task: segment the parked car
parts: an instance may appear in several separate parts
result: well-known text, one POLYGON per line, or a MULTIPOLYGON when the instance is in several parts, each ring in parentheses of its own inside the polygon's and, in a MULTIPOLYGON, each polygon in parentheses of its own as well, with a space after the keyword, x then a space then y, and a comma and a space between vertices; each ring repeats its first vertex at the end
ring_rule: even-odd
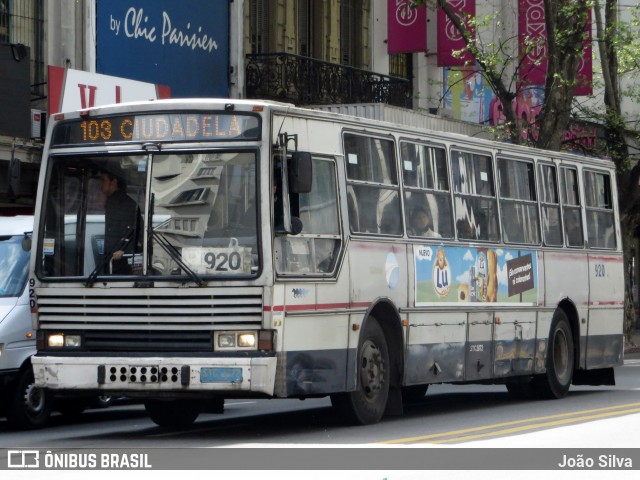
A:
POLYGON ((35 386, 30 358, 36 351, 36 335, 32 328, 29 295, 28 281, 31 235, 34 220, 32 216, 16 216, 12 217, 0 217, 0 416, 6 416, 9 426, 19 429, 32 429, 44 426, 48 420, 53 409, 69 416, 77 415, 89 407, 106 407, 112 402, 111 398, 105 396, 85 398, 55 398, 47 391, 35 386))

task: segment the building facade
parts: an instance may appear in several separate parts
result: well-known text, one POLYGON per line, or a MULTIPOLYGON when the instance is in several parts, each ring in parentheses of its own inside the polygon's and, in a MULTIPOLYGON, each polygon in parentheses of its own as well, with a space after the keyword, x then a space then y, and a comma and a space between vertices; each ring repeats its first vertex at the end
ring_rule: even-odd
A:
MULTIPOLYGON (((0 124, 0 207, 6 212, 34 198, 42 135, 37 122, 44 124, 47 112, 48 65, 120 77, 169 86, 172 97, 215 97, 271 99, 306 106, 315 106, 472 135, 486 134, 484 126, 499 123, 498 106, 480 74, 471 68, 439 66, 438 33, 440 19, 435 10, 426 11, 425 48, 419 52, 389 54, 389 12, 408 6, 409 0, 378 1, 370 0, 188 0, 178 2, 167 0, 0 0, 0 39, 3 67, 0 71, 0 93, 6 106, 12 102, 12 113, 3 112, 0 124)), ((477 31, 483 43, 498 42, 507 54, 517 56, 518 0, 490 0, 486 2, 467 2, 474 4, 477 17, 496 19, 477 31)), ((533 93, 521 108, 533 108, 542 101, 533 93)), ((629 106, 627 114, 637 116, 635 110, 629 106)))

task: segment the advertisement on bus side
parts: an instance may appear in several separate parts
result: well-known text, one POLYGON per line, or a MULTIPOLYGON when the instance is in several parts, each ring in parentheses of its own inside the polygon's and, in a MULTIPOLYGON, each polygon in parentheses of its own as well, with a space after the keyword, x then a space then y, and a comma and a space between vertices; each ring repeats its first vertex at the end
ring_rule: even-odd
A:
POLYGON ((480 247, 430 246, 414 246, 415 272, 415 302, 417 306, 438 303, 498 303, 538 305, 537 252, 528 250, 480 247))

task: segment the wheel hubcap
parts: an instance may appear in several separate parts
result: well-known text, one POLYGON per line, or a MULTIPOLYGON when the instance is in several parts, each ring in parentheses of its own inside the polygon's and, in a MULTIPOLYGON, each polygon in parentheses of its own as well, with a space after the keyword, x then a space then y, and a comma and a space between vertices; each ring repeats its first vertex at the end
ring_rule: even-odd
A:
POLYGON ((372 341, 366 341, 363 346, 363 352, 361 360, 361 372, 360 376, 363 389, 367 398, 374 398, 382 389, 385 382, 385 366, 380 352, 377 346, 372 341))
POLYGON ((566 381, 568 376, 570 375, 568 343, 564 331, 558 330, 555 337, 554 346, 554 363, 558 378, 562 381, 566 381))
POLYGON ((36 415, 42 411, 44 407, 45 399, 43 390, 35 386, 35 384, 29 384, 25 390, 24 399, 24 403, 27 410, 31 415, 36 415))

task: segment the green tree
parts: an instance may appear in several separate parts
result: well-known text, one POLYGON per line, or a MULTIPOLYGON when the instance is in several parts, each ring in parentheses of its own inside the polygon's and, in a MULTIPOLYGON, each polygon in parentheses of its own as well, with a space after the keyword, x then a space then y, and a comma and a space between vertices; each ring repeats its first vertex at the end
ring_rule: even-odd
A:
MULTIPOLYGON (((417 0, 413 2, 417 6, 428 4, 433 8, 441 7, 463 38, 467 49, 472 55, 482 74, 501 103, 506 121, 504 127, 511 141, 515 143, 526 143, 534 139, 536 147, 554 150, 558 150, 562 147, 563 134, 570 120, 572 111, 573 92, 577 82, 577 72, 586 34, 587 10, 588 0, 544 0, 546 31, 546 52, 547 70, 544 91, 544 105, 536 120, 535 135, 526 135, 526 130, 532 127, 517 117, 513 105, 513 101, 525 85, 517 80, 522 60, 517 48, 513 50, 509 46, 511 39, 500 39, 484 43, 477 33, 491 23, 497 23, 501 20, 496 16, 483 18, 458 16, 451 7, 447 0, 417 0)), ((527 38, 524 46, 527 53, 535 51, 540 45, 540 40, 527 38)))

